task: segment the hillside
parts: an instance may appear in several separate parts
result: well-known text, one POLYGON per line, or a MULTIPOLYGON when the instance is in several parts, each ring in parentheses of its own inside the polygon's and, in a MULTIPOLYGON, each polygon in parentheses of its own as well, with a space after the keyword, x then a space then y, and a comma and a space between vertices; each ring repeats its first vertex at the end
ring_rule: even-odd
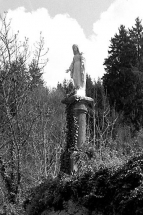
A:
POLYGON ((90 171, 86 172, 79 176, 75 175, 70 177, 67 175, 60 175, 56 178, 51 180, 50 178, 40 185, 35 188, 31 190, 24 204, 26 211, 27 215, 51 215, 74 214, 94 214, 111 215, 116 214, 128 215, 143 214, 143 155, 139 155, 130 159, 127 163, 116 169, 110 168, 101 168, 97 171, 92 172, 90 171))

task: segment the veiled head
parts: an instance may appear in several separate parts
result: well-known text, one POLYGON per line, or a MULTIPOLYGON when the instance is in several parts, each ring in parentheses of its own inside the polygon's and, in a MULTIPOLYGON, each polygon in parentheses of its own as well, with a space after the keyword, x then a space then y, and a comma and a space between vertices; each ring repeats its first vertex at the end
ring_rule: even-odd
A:
POLYGON ((74 54, 77 53, 79 53, 80 54, 78 45, 74 44, 72 47, 74 54))

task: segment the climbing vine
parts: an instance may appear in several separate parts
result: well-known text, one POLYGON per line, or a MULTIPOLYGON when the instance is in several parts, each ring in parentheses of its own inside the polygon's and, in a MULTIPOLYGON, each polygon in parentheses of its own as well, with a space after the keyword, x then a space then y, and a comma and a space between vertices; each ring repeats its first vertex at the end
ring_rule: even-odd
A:
POLYGON ((67 145, 66 146, 69 151, 72 152, 77 148, 77 144, 78 132, 78 125, 77 118, 74 113, 74 108, 75 102, 69 105, 67 105, 66 110, 66 116, 67 114, 66 123, 67 123, 66 136, 67 145))
POLYGON ((75 99, 75 101, 71 103, 66 105, 66 111, 65 109, 66 115, 66 144, 64 152, 62 155, 61 160, 61 171, 63 171, 65 173, 70 174, 71 172, 71 156, 74 151, 77 150, 77 146, 78 130, 78 125, 77 118, 74 113, 74 108, 76 102, 77 102, 75 99))

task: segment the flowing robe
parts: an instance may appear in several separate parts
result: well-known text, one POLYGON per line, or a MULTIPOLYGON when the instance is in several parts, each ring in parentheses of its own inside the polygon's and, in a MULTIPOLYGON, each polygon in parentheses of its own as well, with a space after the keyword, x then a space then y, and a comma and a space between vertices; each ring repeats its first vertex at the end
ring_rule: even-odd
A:
POLYGON ((74 56, 73 60, 69 69, 71 73, 70 73, 72 80, 73 78, 75 88, 78 90, 79 89, 83 89, 85 91, 86 76, 85 71, 85 60, 83 56, 81 55, 83 54, 78 54, 74 55, 74 56))

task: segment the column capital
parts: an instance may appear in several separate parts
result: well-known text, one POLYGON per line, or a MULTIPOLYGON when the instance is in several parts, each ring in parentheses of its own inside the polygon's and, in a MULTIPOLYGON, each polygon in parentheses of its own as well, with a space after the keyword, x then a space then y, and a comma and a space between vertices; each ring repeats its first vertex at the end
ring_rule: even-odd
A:
POLYGON ((90 97, 84 96, 85 97, 77 95, 76 94, 65 98, 61 101, 62 103, 67 105, 70 104, 68 105, 75 103, 81 103, 88 104, 92 104, 94 100, 90 97))

